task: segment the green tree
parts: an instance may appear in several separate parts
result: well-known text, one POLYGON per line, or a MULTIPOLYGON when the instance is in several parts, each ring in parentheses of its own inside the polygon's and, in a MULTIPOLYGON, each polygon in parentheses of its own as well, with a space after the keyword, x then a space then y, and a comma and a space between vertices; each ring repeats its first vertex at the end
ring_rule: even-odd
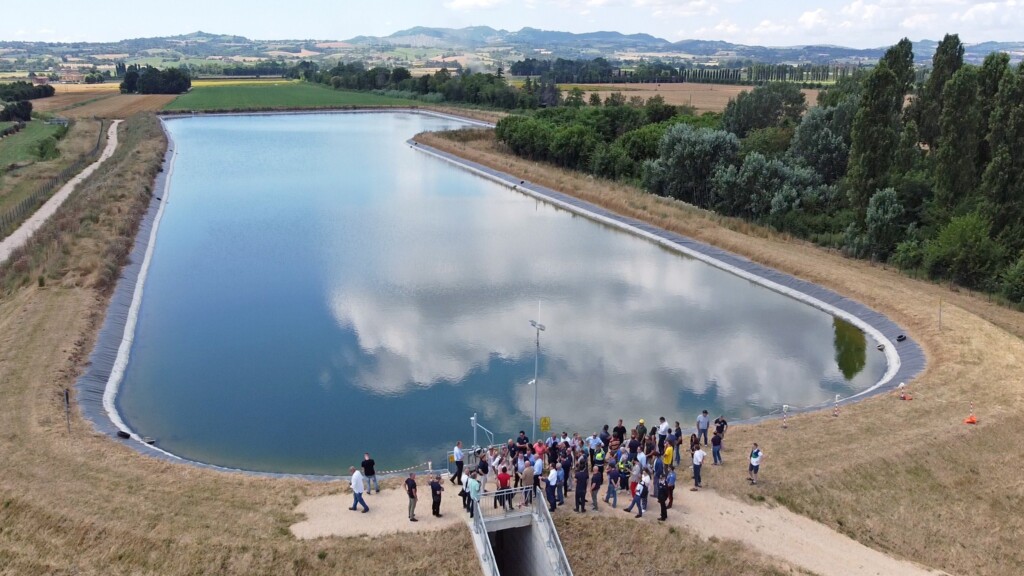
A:
POLYGON ((582 107, 584 104, 584 91, 578 87, 573 87, 569 93, 565 100, 565 105, 576 108, 582 107))
POLYGON ((748 133, 747 137, 742 140, 740 150, 741 157, 745 157, 749 154, 756 152, 770 158, 781 158, 788 150, 794 134, 794 127, 788 126, 775 126, 753 130, 748 133))
POLYGON ((877 190, 887 187, 893 157, 899 141, 900 112, 902 97, 898 78, 883 61, 871 73, 866 79, 859 108, 854 120, 851 132, 851 143, 847 181, 848 196, 851 204, 860 214, 864 213, 871 196, 877 190))
POLYGON ((735 162, 739 147, 739 142, 735 135, 727 132, 705 128, 694 128, 686 124, 677 124, 668 129, 660 144, 658 159, 645 162, 642 175, 644 188, 653 193, 678 199, 708 208, 712 202, 712 176, 720 165, 735 162))
POLYGON ((925 268, 932 277, 948 279, 958 284, 973 288, 985 287, 989 285, 994 271, 998 269, 1002 256, 1002 249, 990 236, 990 224, 988 219, 976 212, 962 216, 954 217, 925 248, 925 268))
POLYGON ((867 208, 866 217, 867 240, 872 254, 881 261, 886 261, 898 242, 902 239, 902 224, 903 208, 900 204, 896 191, 890 187, 875 193, 872 197, 867 208))
POLYGON ((757 87, 751 92, 742 92, 735 98, 730 100, 723 114, 722 121, 723 128, 741 138, 746 137, 751 130, 780 125, 787 121, 796 124, 806 109, 806 99, 797 84, 786 82, 774 82, 766 85, 757 87))
POLYGON ((979 148, 981 118, 977 104, 978 86, 978 69, 968 65, 960 68, 946 84, 942 99, 944 103, 940 121, 940 135, 936 153, 934 212, 936 222, 943 222, 951 215, 958 212, 957 207, 966 206, 965 212, 974 208, 970 204, 979 183, 976 160, 979 148))
POLYGON ((898 89, 901 95, 908 94, 914 85, 915 75, 913 46, 910 40, 905 37, 896 44, 889 48, 883 56, 882 60, 892 72, 896 75, 898 83, 898 89))
POLYGON ((943 109, 943 92, 946 84, 960 68, 963 64, 964 48, 957 34, 947 34, 939 44, 933 57, 931 71, 911 109, 910 113, 918 125, 922 141, 934 149, 938 142, 941 133, 940 126, 940 119, 943 109))
POLYGON ((992 159, 986 168, 982 179, 981 190, 986 200, 987 212, 992 217, 993 231, 1001 240, 1003 244, 1014 252, 1020 252, 1024 247, 1024 104, 1024 63, 1003 75, 990 118, 988 141, 991 148, 992 159))
POLYGON ((794 134, 789 153, 815 170, 826 184, 833 184, 845 175, 848 163, 852 124, 858 108, 858 100, 849 95, 832 106, 818 106, 809 110, 803 117, 794 134))
POLYGON ((991 159, 991 150, 987 137, 990 132, 990 118, 996 105, 999 87, 1003 78, 1008 72, 1012 73, 1009 55, 1005 53, 997 53, 993 52, 986 56, 978 75, 978 99, 981 122, 979 130, 980 137, 978 157, 978 171, 982 174, 991 159))
POLYGON ((597 107, 601 107, 602 103, 599 93, 595 92, 591 92, 589 96, 588 103, 590 106, 597 107))

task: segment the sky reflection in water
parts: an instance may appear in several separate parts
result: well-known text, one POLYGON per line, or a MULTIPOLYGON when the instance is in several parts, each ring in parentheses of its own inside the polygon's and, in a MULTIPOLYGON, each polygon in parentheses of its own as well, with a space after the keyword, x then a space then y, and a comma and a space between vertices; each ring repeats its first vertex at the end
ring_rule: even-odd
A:
POLYGON ((403 142, 414 133, 452 126, 451 121, 405 114, 193 118, 168 122, 178 150, 170 199, 156 244, 132 355, 119 403, 128 424, 174 453, 201 461, 248 469, 340 474, 367 449, 388 469, 440 458, 456 438, 470 440, 469 415, 478 411, 483 423, 505 437, 530 426, 533 403, 534 332, 529 323, 541 310, 540 414, 551 416, 554 428, 585 433, 612 419, 666 416, 689 424, 702 408, 738 419, 767 413, 783 404, 810 405, 868 387, 884 373, 884 357, 866 345, 863 333, 818 311, 709 266, 507 190, 409 148, 403 142))

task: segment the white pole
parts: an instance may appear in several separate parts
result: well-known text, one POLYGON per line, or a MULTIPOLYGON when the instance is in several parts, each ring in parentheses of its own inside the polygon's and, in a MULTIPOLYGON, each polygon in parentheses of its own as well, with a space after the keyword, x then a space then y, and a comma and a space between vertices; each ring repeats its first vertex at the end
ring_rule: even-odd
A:
MULTIPOLYGON (((532 437, 535 442, 537 439, 538 396, 539 356, 540 349, 539 344, 539 338, 540 332, 545 330, 545 326, 537 321, 531 319, 530 324, 535 328, 536 332, 535 365, 535 374, 533 382, 534 390, 534 403, 532 437)), ((540 317, 540 301, 538 301, 538 320, 540 317)))

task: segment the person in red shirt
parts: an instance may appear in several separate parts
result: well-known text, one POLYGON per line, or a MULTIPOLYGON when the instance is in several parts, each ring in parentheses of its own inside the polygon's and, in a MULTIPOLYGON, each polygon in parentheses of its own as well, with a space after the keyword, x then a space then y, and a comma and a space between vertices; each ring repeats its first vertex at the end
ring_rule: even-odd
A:
POLYGON ((507 467, 503 466, 497 476, 498 489, 494 499, 494 508, 497 508, 499 501, 503 509, 507 509, 511 504, 511 500, 509 492, 510 490, 511 475, 508 474, 507 467))

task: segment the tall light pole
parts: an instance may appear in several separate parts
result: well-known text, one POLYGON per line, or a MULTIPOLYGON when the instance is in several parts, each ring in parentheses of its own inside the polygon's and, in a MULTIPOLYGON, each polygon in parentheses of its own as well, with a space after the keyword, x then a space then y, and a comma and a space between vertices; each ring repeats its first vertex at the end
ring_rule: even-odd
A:
POLYGON ((545 326, 534 320, 530 320, 530 324, 536 329, 536 341, 535 364, 535 376, 532 382, 535 392, 533 418, 532 438, 537 442, 537 431, 538 399, 538 390, 539 386, 537 380, 538 380, 539 360, 539 338, 540 332, 545 330, 545 326))

